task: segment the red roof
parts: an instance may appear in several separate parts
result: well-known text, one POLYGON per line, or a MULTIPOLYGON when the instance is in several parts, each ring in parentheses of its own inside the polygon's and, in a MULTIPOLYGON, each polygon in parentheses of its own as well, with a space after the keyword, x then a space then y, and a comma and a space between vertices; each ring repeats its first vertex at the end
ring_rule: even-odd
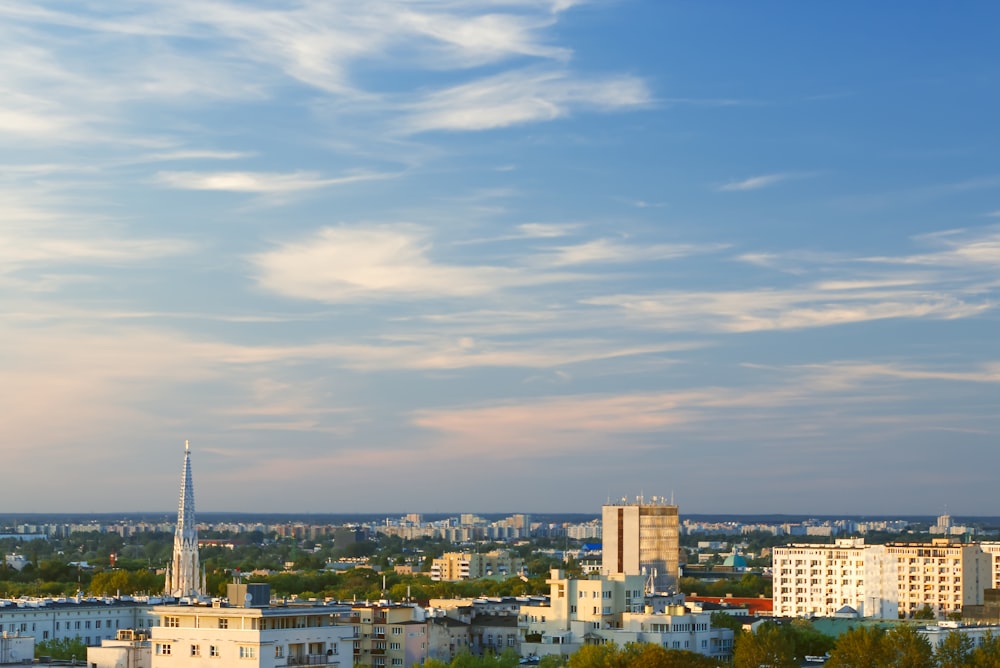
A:
POLYGON ((754 598, 695 596, 685 596, 686 600, 694 602, 706 602, 747 608, 752 615, 769 614, 773 612, 773 599, 769 598, 754 598))

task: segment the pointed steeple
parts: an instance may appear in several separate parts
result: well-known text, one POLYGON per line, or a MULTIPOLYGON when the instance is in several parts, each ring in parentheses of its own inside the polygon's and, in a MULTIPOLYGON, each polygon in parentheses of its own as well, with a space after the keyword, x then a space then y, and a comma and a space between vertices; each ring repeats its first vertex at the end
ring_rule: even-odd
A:
POLYGON ((190 448, 189 441, 185 441, 185 453, 180 492, 177 522, 175 532, 173 557, 171 566, 167 571, 168 576, 164 593, 180 597, 194 597, 204 594, 200 576, 197 529, 196 525, 193 480, 191 473, 190 448))

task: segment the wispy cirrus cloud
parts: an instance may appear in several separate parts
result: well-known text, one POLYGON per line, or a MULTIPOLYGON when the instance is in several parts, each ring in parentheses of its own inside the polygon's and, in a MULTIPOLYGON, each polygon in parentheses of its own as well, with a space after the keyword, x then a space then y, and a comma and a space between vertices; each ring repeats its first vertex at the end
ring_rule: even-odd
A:
POLYGON ((532 122, 555 120, 579 110, 608 111, 644 107, 653 101, 645 82, 635 76, 592 78, 573 77, 569 72, 553 70, 545 71, 525 70, 507 72, 428 94, 422 99, 405 107, 402 127, 409 134, 438 130, 463 131, 495 129, 532 122))
POLYGON ((177 189, 219 191, 268 194, 287 193, 317 189, 364 181, 392 178, 394 174, 361 171, 337 177, 324 177, 314 172, 271 173, 263 172, 215 172, 163 171, 156 174, 155 182, 163 186, 177 189))
POLYGON ((727 182, 716 189, 723 192, 748 191, 756 190, 772 186, 789 180, 805 178, 813 174, 810 173, 782 172, 784 173, 774 173, 755 176, 740 180, 727 182))
POLYGON ((494 265, 466 265, 435 262, 430 255, 432 245, 425 229, 414 225, 326 228, 303 240, 284 243, 274 249, 250 258, 258 273, 258 283, 263 289, 290 297, 328 302, 355 301, 365 299, 395 299, 403 297, 465 297, 489 294, 506 288, 569 280, 569 275, 531 273, 517 267, 494 265))

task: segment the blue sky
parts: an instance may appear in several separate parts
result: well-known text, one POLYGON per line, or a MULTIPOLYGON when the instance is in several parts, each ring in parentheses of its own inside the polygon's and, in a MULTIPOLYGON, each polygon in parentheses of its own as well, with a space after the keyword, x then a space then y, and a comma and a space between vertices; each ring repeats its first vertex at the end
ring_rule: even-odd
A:
POLYGON ((175 503, 185 439, 191 439, 199 509, 217 511, 595 511, 609 497, 673 493, 683 512, 914 513, 999 514, 990 501, 1000 463, 1000 321, 1000 167, 997 163, 1000 74, 995 3, 848 3, 468 0, 266 3, 176 0, 167 2, 15 2, 0 6, 0 356, 4 476, 0 504, 10 512, 170 510, 175 503))

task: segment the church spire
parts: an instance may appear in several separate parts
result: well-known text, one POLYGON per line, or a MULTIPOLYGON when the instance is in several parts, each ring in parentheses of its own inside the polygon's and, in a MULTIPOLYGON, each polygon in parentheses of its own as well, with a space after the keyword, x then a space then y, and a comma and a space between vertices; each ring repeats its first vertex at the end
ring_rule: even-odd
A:
POLYGON ((165 594, 181 597, 195 597, 204 594, 201 581, 198 552, 198 540, 195 513, 193 479, 191 473, 190 441, 185 441, 185 453, 180 492, 177 523, 175 529, 174 548, 172 562, 167 571, 167 578, 165 584, 165 594))

